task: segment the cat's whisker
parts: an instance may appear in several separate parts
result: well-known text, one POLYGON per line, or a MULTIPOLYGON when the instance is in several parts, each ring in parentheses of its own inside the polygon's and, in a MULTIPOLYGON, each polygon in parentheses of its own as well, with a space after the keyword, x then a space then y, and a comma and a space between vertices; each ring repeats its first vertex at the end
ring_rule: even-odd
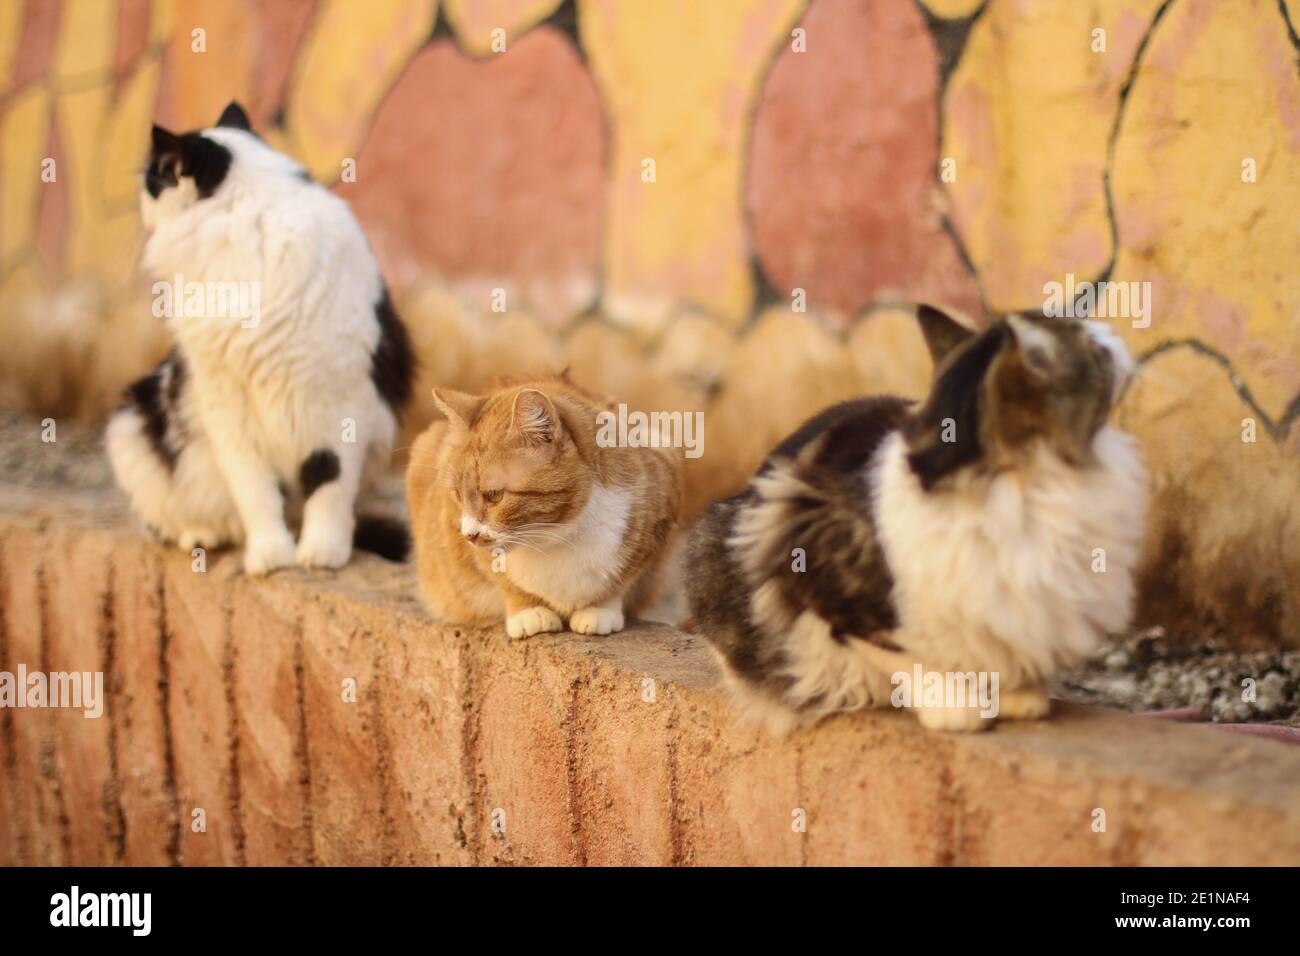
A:
POLYGON ((573 543, 571 538, 553 534, 549 534, 542 532, 533 531, 531 532, 520 532, 519 535, 521 539, 548 541, 554 543, 566 545, 573 543))
POLYGON ((511 533, 522 533, 545 534, 559 535, 564 532, 558 529, 565 526, 550 527, 542 526, 531 527, 527 526, 520 526, 511 529, 511 533))
POLYGON ((515 547, 522 547, 533 551, 540 554, 546 553, 542 549, 524 541, 508 538, 498 538, 492 543, 495 545, 506 544, 515 547))

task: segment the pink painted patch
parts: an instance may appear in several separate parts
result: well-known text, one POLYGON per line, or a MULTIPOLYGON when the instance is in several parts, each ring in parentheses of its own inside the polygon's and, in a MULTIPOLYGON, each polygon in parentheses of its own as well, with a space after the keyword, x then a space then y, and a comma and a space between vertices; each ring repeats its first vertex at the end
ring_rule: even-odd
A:
POLYGON ((1200 708, 1186 707, 1152 711, 1138 712, 1135 716, 1180 722, 1203 722, 1206 718, 1204 711, 1200 708))
MULTIPOLYGON (((1278 740, 1282 742, 1300 744, 1300 728, 1273 724, 1249 724, 1215 723, 1209 725, 1218 729, 1246 735, 1278 740)), ((1135 716, 1178 722, 1209 723, 1207 716, 1201 708, 1188 707, 1136 713, 1135 716)))
POLYGON ((150 24, 150 0, 120 0, 114 62, 115 91, 119 92, 133 68, 138 57, 145 52, 148 43, 150 24))
POLYGON ((17 89, 42 76, 48 69, 52 59, 62 4, 57 0, 27 0, 24 10, 19 48, 13 75, 13 87, 17 89))
POLYGON ((1215 724, 1218 728, 1232 732, 1246 735, 1266 738, 1294 744, 1300 744, 1300 728, 1279 725, 1261 724, 1215 724))
POLYGON ((1207 290, 1202 290, 1197 297, 1195 313, 1199 318, 1204 335, 1218 349, 1230 357, 1236 356, 1247 334, 1247 318, 1244 308, 1238 303, 1224 299, 1207 290))
POLYGON ((268 125, 279 109, 284 98, 289 77, 296 59, 296 54, 317 5, 316 0, 276 0, 276 2, 260 5, 257 9, 258 29, 254 37, 257 51, 254 61, 253 93, 249 109, 255 128, 268 125))
POLYGON ((800 24, 807 32, 807 52, 795 53, 787 43, 771 69, 755 116, 746 197, 754 247, 770 282, 785 294, 795 288, 805 289, 810 303, 843 319, 880 299, 928 299, 980 314, 977 286, 943 227, 935 207, 938 129, 936 52, 921 15, 913 4, 814 0, 800 24))
MULTIPOLYGON (((71 199, 66 175, 59 175, 55 182, 42 185, 39 195, 35 237, 36 257, 48 282, 55 283, 64 277, 66 254, 66 243, 71 214, 71 199)), ((57 123, 51 123, 47 155, 55 160, 56 168, 61 172, 66 169, 66 156, 62 150, 57 123)))
POLYGON ((588 306, 596 293, 607 150, 604 120, 596 87, 566 36, 542 26, 513 43, 506 53, 478 60, 463 55, 450 39, 435 42, 419 52, 375 114, 369 137, 357 158, 357 183, 334 186, 355 208, 397 293, 432 274, 482 293, 485 309, 490 288, 506 287, 511 308, 517 303, 559 323, 588 306))

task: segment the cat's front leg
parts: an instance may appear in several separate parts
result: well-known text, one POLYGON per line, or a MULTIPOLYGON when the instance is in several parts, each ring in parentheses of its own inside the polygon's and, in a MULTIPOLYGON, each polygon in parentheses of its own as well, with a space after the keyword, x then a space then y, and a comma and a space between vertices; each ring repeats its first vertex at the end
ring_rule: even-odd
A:
POLYGON ((360 443, 340 443, 333 447, 322 447, 314 451, 305 459, 300 468, 300 480, 305 500, 302 529, 296 555, 297 564, 306 567, 340 568, 347 564, 351 554, 355 527, 355 502, 361 479, 365 446, 360 443))
POLYGON ((563 621, 555 611, 534 596, 513 585, 506 579, 497 582, 506 601, 506 627, 508 635, 512 638, 519 639, 541 633, 559 632, 564 629, 563 621))
MULTIPOLYGON (((959 707, 952 702, 926 703, 923 687, 911 687, 910 701, 904 705, 913 711, 919 723, 927 729, 954 732, 978 732, 991 728, 994 722, 994 714, 986 714, 977 702, 965 702, 959 707)), ((859 652, 872 666, 883 674, 890 676, 891 684, 897 686, 904 681, 913 682, 918 666, 922 674, 940 673, 929 668, 908 652, 889 650, 865 639, 857 647, 859 652)))
POLYGON ((998 703, 998 717, 1005 719, 1039 719, 1049 715, 1051 708, 1051 700, 1042 686, 1027 686, 1000 691, 998 703))
POLYGON ((252 430, 241 398, 227 396, 205 403, 203 417, 218 464, 223 474, 245 530, 244 569, 250 575, 261 575, 292 565, 295 557, 294 540, 285 522, 283 494, 275 471, 259 452, 251 438, 252 430))
POLYGON ((605 635, 623 630, 624 625, 623 596, 618 594, 597 605, 587 607, 574 611, 570 618, 569 627, 573 633, 588 635, 605 635))

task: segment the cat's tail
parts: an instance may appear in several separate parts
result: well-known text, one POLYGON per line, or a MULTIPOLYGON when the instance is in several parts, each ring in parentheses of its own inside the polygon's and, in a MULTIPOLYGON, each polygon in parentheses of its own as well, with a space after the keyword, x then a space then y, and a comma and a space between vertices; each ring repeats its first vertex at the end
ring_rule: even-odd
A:
POLYGON ((358 515, 353 540, 354 548, 370 552, 391 561, 402 562, 406 560, 411 548, 411 536, 407 525, 402 521, 388 516, 358 515))

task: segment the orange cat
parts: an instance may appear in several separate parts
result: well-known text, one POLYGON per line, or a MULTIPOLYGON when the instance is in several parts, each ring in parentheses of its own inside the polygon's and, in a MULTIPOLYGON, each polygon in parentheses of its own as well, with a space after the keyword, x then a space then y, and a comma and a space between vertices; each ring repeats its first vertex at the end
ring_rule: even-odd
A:
POLYGON ((407 475, 407 491, 422 591, 435 613, 447 620, 486 623, 505 620, 509 635, 516 638, 568 628, 580 634, 607 634, 623 628, 625 612, 631 615, 651 602, 682 498, 682 452, 662 447, 602 447, 598 415, 611 409, 563 378, 548 378, 473 396, 447 389, 434 389, 434 397, 448 421, 435 423, 415 442, 407 475))

